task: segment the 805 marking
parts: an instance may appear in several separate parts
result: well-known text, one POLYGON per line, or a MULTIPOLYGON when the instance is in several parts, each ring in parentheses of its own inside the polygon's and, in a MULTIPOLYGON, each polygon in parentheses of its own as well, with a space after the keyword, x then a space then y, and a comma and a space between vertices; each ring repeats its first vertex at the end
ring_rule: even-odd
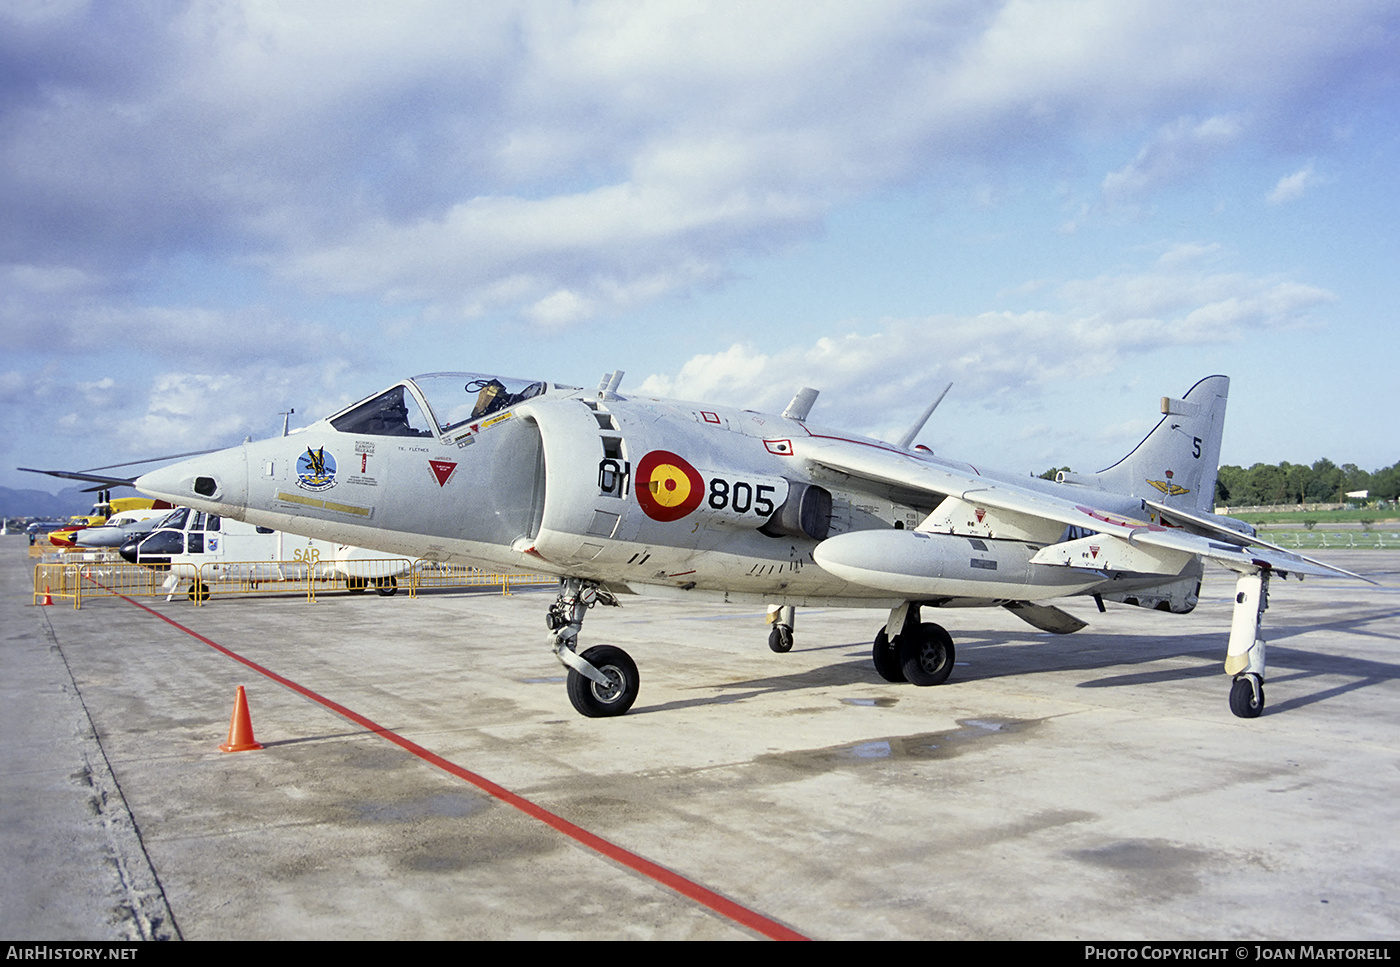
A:
POLYGON ((736 514, 746 514, 751 512, 758 516, 766 518, 771 516, 776 509, 771 498, 776 488, 772 485, 762 484, 755 485, 744 481, 731 482, 719 477, 714 477, 709 480, 708 505, 711 509, 723 511, 727 509, 736 514))

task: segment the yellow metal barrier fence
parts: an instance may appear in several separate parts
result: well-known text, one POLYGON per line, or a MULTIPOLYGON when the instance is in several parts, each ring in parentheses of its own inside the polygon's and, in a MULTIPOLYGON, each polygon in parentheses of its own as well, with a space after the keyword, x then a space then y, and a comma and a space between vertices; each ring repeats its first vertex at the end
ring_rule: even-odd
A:
POLYGON ((34 575, 34 600, 36 604, 48 597, 65 601, 71 600, 75 609, 80 608, 83 597, 96 597, 122 595, 135 596, 155 596, 165 593, 161 586, 168 575, 146 567, 118 561, 114 562, 45 562, 36 565, 34 575))
POLYGON ((491 573, 465 566, 415 562, 402 558, 394 559, 314 564, 300 561, 264 562, 224 562, 199 566, 179 565, 164 570, 123 562, 74 563, 40 563, 35 566, 33 592, 36 605, 49 598, 80 608, 83 597, 116 596, 186 598, 199 605, 214 595, 303 593, 314 603, 318 592, 342 590, 357 594, 370 590, 387 597, 406 587, 411 598, 421 589, 476 588, 500 587, 502 595, 511 593, 511 587, 556 584, 557 577, 537 574, 491 573))
POLYGON ((509 595, 512 587, 522 586, 555 585, 559 580, 558 576, 527 573, 494 573, 463 565, 420 562, 411 573, 410 595, 414 597, 419 589, 432 588, 500 587, 503 595, 509 595))

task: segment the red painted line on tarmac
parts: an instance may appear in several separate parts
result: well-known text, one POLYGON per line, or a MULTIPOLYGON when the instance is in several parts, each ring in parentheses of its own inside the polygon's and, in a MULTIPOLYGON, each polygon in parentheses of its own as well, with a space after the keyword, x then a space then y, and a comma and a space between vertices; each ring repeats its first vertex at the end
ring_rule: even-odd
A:
POLYGON ((771 939, 780 940, 805 940, 809 938, 698 884, 673 871, 614 844, 584 829, 495 783, 452 762, 357 713, 236 653, 161 613, 129 597, 117 596, 182 631, 235 661, 378 735, 412 754, 538 820, 600 854, 655 881, 737 923, 771 939))

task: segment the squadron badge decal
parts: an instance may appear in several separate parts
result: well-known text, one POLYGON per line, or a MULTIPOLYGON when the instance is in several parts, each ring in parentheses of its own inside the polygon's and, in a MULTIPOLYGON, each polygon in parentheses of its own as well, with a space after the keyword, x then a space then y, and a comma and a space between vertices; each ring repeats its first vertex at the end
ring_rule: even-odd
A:
POLYGON ((681 519, 699 507, 704 495, 704 482, 698 471, 683 458, 669 451, 658 450, 647 453, 638 463, 635 490, 639 504, 648 517, 661 522, 669 522, 681 519))
POLYGON ((297 486, 307 491, 320 492, 334 487, 336 483, 336 461, 332 454, 322 447, 314 450, 310 448, 298 457, 296 468, 297 486))
POLYGON ((1191 492, 1188 488, 1181 487, 1173 482, 1174 472, 1168 469, 1163 476, 1167 479, 1161 480, 1155 480, 1147 479, 1146 482, 1163 493, 1168 496, 1176 496, 1191 492))

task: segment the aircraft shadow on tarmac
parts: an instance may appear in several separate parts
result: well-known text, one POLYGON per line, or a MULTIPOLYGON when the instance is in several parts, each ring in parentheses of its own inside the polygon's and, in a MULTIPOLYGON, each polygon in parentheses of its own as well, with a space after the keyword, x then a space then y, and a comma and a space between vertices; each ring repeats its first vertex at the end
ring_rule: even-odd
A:
MULTIPOLYGON (((1223 648, 1219 634, 1144 636, 1081 633, 1070 638, 1033 632, 963 632, 959 634, 958 660, 952 678, 940 688, 1006 677, 1107 669, 1184 659, 1199 660, 1199 667, 1164 667, 1085 680, 1076 688, 1138 688, 1156 684, 1220 677, 1223 648)), ((1268 710, 1273 713, 1326 701, 1354 691, 1400 678, 1400 664, 1284 646, 1280 642, 1305 634, 1332 632, 1394 640, 1393 636, 1370 631, 1369 625, 1394 620, 1400 612, 1389 611, 1357 615, 1328 623, 1275 626, 1269 638, 1270 663, 1277 669, 1269 681, 1294 682, 1326 676, 1353 680, 1279 702, 1268 710)), ((716 686, 723 694, 636 707, 633 714, 739 703, 768 694, 847 685, 888 685, 870 668, 868 643, 851 642, 804 650, 837 650, 853 660, 794 673, 733 681, 716 686)))

